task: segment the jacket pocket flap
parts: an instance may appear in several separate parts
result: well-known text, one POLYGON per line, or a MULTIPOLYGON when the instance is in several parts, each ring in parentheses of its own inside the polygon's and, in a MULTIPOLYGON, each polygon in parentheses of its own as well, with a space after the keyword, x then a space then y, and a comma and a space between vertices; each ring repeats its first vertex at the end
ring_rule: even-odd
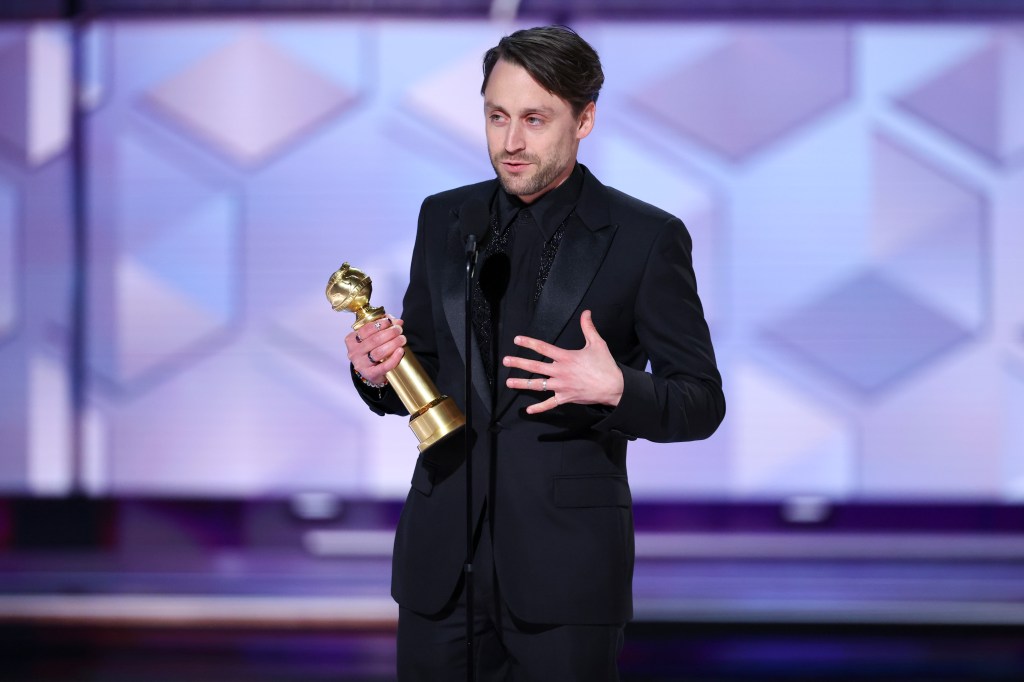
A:
POLYGON ((610 506, 629 507, 631 503, 631 496, 626 476, 590 475, 592 476, 559 476, 554 478, 554 502, 557 507, 605 507, 610 506))

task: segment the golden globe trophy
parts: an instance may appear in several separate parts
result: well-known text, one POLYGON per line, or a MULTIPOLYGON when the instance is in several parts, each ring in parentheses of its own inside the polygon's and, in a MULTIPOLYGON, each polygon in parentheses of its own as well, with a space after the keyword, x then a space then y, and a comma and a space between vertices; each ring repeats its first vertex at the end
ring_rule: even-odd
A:
MULTIPOLYGON (((418 450, 423 451, 465 426, 465 417, 451 398, 439 392, 411 350, 406 348, 405 353, 397 366, 386 374, 389 384, 396 392, 410 415, 409 425, 419 441, 418 450)), ((355 330, 386 316, 383 307, 370 307, 369 300, 372 289, 371 279, 363 272, 350 266, 346 261, 330 278, 326 288, 326 295, 334 311, 348 311, 356 314, 356 322, 351 326, 355 330)))

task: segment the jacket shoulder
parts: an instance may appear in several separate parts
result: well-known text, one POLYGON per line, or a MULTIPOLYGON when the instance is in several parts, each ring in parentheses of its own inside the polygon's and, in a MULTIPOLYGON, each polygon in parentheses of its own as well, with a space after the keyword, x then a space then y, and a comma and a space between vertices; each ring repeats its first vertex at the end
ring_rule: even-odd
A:
POLYGON ((627 233, 635 245, 644 245, 648 248, 663 248, 667 243, 679 241, 688 249, 692 248, 692 238, 685 224, 680 218, 665 210, 611 187, 604 186, 608 201, 608 216, 611 223, 627 228, 627 233))
POLYGON ((603 184, 584 166, 585 176, 584 193, 581 199, 586 205, 581 207, 585 222, 591 225, 616 224, 630 227, 634 234, 638 231, 647 231, 656 232, 667 226, 682 227, 682 222, 677 217, 664 210, 617 189, 603 184))
POLYGON ((495 188, 496 180, 492 179, 451 189, 428 196, 423 200, 423 207, 456 208, 460 206, 471 197, 488 198, 495 188))
POLYGON ((665 225, 670 222, 681 222, 679 218, 665 210, 611 187, 604 186, 608 194, 610 210, 614 222, 632 224, 645 223, 653 227, 665 225))

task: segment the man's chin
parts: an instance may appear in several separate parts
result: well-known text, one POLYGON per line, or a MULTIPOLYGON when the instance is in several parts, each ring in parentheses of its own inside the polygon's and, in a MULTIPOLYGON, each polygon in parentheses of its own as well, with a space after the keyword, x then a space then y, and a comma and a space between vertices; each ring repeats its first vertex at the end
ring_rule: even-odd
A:
POLYGON ((531 179, 519 176, 510 176, 505 173, 499 172, 498 177, 499 181, 506 193, 517 197, 531 194, 532 185, 534 184, 531 179))

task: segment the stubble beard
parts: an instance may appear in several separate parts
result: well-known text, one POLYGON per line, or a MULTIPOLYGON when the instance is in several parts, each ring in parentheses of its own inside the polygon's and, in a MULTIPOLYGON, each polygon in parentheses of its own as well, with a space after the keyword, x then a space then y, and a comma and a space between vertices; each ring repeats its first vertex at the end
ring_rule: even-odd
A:
POLYGON ((502 153, 491 156, 491 162, 499 181, 506 192, 511 195, 519 197, 533 195, 541 192, 557 178, 567 164, 563 158, 553 158, 545 162, 539 157, 528 154, 520 154, 512 156, 502 153), (517 176, 511 175, 502 170, 500 163, 512 159, 532 164, 534 169, 530 175, 517 176))

